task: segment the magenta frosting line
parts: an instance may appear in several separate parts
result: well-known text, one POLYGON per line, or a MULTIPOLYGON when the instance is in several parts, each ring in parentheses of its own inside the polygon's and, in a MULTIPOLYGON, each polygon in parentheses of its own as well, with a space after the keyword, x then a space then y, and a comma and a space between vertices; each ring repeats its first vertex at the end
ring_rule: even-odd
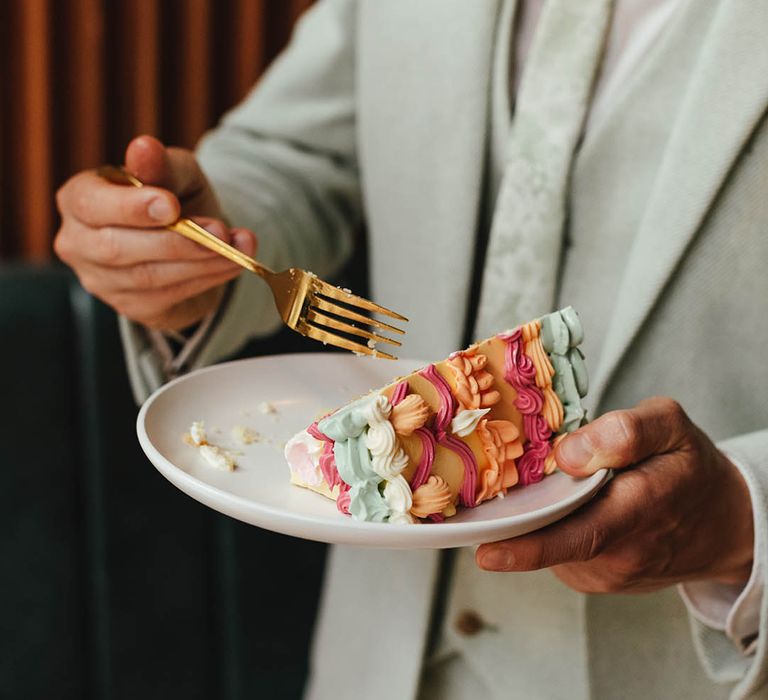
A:
POLYGON ((467 507, 473 507, 476 505, 475 500, 475 495, 477 480, 477 463, 473 452, 464 442, 446 434, 439 436, 440 444, 453 450, 460 456, 464 464, 464 477, 459 495, 461 504, 467 507))
POLYGON ((436 416, 435 429, 438 434, 448 428, 453 417, 455 409, 455 400, 446 381, 436 370, 434 365, 430 365, 418 372, 431 382, 435 388, 440 398, 440 407, 436 416))
POLYGON ((317 422, 313 422, 307 429, 307 431, 313 438, 326 442, 332 441, 328 437, 319 430, 317 422))
MULTIPOLYGON (((313 438, 324 442, 323 449, 319 459, 319 466, 325 480, 329 488, 332 489, 337 485, 341 485, 345 484, 341 478, 336 465, 333 450, 335 442, 318 429, 317 422, 313 422, 306 430, 313 438)), ((341 490, 338 495, 341 496, 341 490)))
POLYGON ((434 365, 430 365, 419 373, 428 379, 434 386, 438 393, 441 405, 436 418, 435 429, 438 443, 455 451, 460 457, 464 465, 464 474, 459 496, 461 504, 471 508, 475 506, 475 492, 477 481, 477 463, 472 451, 464 442, 448 435, 446 431, 454 415, 456 402, 445 379, 437 371, 434 365))
POLYGON ((413 432, 419 435, 422 445, 422 454, 418 465, 411 482, 411 489, 414 491, 426 482, 429 476, 434 461, 436 442, 435 438, 429 430, 425 428, 419 428, 413 432))
POLYGON ((349 492, 350 486, 342 481, 340 484, 340 488, 338 496, 336 500, 336 505, 338 510, 345 515, 349 515, 350 496, 349 492))
POLYGON ((497 336, 506 342, 504 362, 504 378, 518 393, 515 404, 522 414, 527 439, 525 444, 523 454, 516 462, 521 486, 540 481, 544 474, 544 462, 549 451, 552 432, 540 412, 543 406, 543 393, 535 384, 535 366, 530 358, 525 354, 522 343, 522 331, 518 329, 511 333, 497 336))
POLYGON ((426 517, 431 521, 437 523, 441 523, 445 521, 445 517, 440 513, 432 513, 434 514, 430 514, 426 517))
POLYGON ((398 383, 393 392, 390 402, 392 406, 395 406, 401 402, 406 396, 408 392, 408 381, 402 381, 398 383))

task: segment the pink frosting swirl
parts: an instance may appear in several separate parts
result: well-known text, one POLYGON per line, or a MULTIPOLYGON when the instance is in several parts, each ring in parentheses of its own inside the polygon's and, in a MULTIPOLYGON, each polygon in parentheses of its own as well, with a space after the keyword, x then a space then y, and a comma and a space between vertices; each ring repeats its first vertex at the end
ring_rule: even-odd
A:
POLYGON ((346 515, 350 514, 349 506, 350 506, 351 497, 349 492, 350 486, 344 482, 341 482, 338 496, 336 501, 337 509, 342 513, 346 515))
POLYGON ((543 396, 540 390, 533 386, 521 386, 514 403, 520 412, 525 415, 540 413, 544 405, 543 396))
POLYGON ((414 432, 420 436, 422 447, 422 454, 418 465, 410 485, 413 492, 426 482, 430 474, 435 455, 436 441, 432 433, 427 428, 419 428, 414 432))
POLYGON ((536 369, 532 359, 525 354, 521 328, 511 333, 497 336, 506 342, 504 362, 504 378, 518 393, 514 403, 523 416, 524 428, 527 440, 524 446, 524 452, 516 462, 520 484, 525 485, 540 481, 544 477, 545 460, 550 450, 550 442, 552 431, 541 412, 544 406, 544 397, 542 391, 535 384, 536 369))
POLYGON ((434 365, 430 365, 418 372, 433 384, 438 394, 440 401, 440 405, 435 420, 435 430, 438 434, 446 430, 450 424, 455 412, 456 404, 455 400, 446 381, 437 371, 434 365))
POLYGON ((440 445, 450 448, 460 456, 464 465, 464 476, 459 494, 459 499, 461 504, 467 507, 473 507, 476 505, 475 494, 477 483, 477 463, 473 452, 464 442, 444 433, 438 439, 440 445))
POLYGON ((527 485, 541 481, 544 475, 545 461, 550 449, 548 442, 540 443, 526 442, 524 454, 517 460, 517 467, 519 475, 520 484, 527 485))
POLYGON ((540 443, 549 443, 552 432, 551 428, 542 414, 530 414, 523 417, 525 433, 529 441, 535 444, 540 443))
POLYGON ((392 406, 395 406, 401 402, 407 395, 409 386, 407 381, 402 381, 397 384, 393 392, 390 402, 392 406))
POLYGON ((319 430, 317 422, 313 422, 307 429, 307 432, 316 439, 324 442, 323 448, 319 460, 319 467, 324 478, 329 488, 333 489, 337 484, 340 488, 337 500, 337 508, 339 505, 339 499, 342 494, 342 489, 345 485, 348 491, 349 486, 341 479, 335 460, 333 449, 335 442, 319 430))
POLYGON ((434 365, 430 365, 418 372, 433 384, 440 399, 440 405, 435 422, 435 435, 437 443, 456 452, 462 460, 464 467, 463 481, 459 494, 460 504, 469 507, 475 506, 475 494, 478 466, 473 451, 463 442, 447 434, 447 430, 455 413, 456 402, 445 379, 438 373, 434 365))
POLYGON ((326 435, 319 430, 317 421, 315 421, 307 428, 307 432, 315 439, 327 442, 331 440, 326 435))

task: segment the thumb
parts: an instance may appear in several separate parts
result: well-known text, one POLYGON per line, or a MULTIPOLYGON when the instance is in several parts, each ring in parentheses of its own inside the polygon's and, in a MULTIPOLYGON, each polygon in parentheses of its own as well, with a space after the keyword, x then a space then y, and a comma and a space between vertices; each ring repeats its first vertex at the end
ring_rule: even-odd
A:
POLYGON ((180 199, 186 199, 194 196, 208 185, 193 153, 185 149, 166 147, 160 140, 148 135, 143 135, 133 139, 127 147, 125 158, 127 169, 146 184, 168 189, 180 199))
POLYGON ((685 444, 690 436, 693 425, 679 404, 671 399, 658 397, 644 400, 632 409, 613 411, 605 414, 589 424, 563 438, 555 447, 555 461, 562 470, 573 476, 585 477, 603 468, 623 468, 637 464, 654 455, 672 451, 685 444))

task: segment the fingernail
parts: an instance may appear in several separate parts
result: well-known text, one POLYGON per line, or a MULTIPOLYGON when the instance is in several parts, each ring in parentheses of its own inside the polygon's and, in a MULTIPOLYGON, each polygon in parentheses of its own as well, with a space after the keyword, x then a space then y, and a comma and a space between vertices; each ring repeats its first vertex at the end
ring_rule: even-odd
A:
POLYGON ((173 216, 174 212, 169 202, 163 197, 156 197, 150 201, 147 210, 150 217, 157 222, 168 222, 173 216))
POLYGON ((483 569, 495 571, 509 570, 514 567, 515 559, 514 555, 506 549, 498 548, 485 553, 480 560, 480 564, 483 569))
POLYGON ((584 438, 577 434, 563 439, 558 448, 558 453, 559 461, 565 463, 565 465, 574 469, 586 470, 594 455, 587 442, 584 438))
POLYGON ((251 242, 251 238, 246 232, 242 231, 237 231, 233 233, 233 240, 234 246, 243 252, 249 253, 252 247, 251 242))
POLYGON ((217 221, 212 221, 205 226, 206 230, 222 240, 226 240, 228 231, 225 225, 217 221))

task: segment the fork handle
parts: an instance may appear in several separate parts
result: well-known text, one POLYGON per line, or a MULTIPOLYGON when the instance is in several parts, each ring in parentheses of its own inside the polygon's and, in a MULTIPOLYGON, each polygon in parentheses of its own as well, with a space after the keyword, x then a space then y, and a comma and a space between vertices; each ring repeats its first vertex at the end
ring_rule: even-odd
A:
POLYGON ((174 223, 167 226, 169 230, 176 232, 197 243, 215 252, 249 270, 265 279, 273 275, 273 271, 239 250, 220 239, 188 218, 181 218, 174 223))
MULTIPOLYGON (((219 254, 233 262, 266 279, 274 275, 275 273, 249 256, 223 241, 190 219, 186 218, 181 218, 165 228, 180 234, 193 241, 219 254)), ((138 188, 144 187, 144 183, 122 167, 107 165, 103 165, 97 169, 97 174, 115 184, 131 185, 138 188)))

